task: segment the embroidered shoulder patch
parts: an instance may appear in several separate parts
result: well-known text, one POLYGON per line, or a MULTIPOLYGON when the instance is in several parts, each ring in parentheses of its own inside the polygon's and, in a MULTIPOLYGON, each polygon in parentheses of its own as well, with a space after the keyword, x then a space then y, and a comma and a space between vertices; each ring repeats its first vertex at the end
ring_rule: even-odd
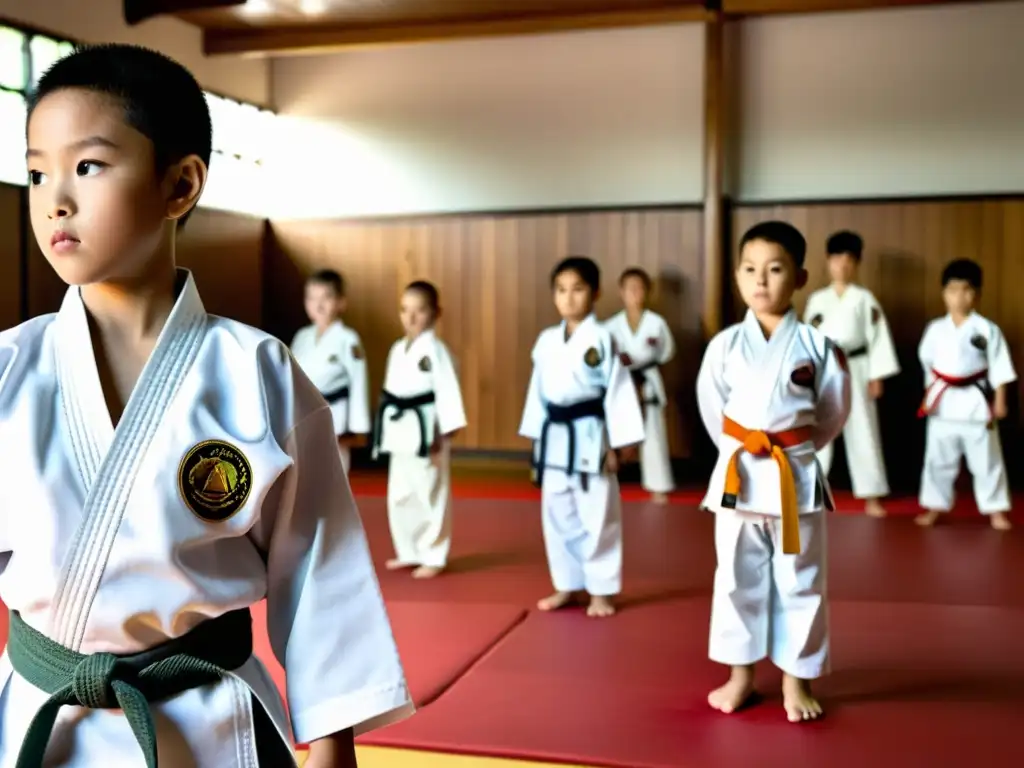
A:
POLYGON ((431 362, 428 356, 424 356, 419 360, 418 367, 420 371, 426 372, 430 372, 432 368, 431 362))
POLYGON ((362 347, 358 344, 353 344, 351 350, 351 355, 354 360, 364 360, 364 353, 362 347))
POLYGON ((877 325, 881 318, 881 311, 877 306, 873 306, 870 313, 871 321, 871 325, 877 325))
POLYGON ((599 350, 595 347, 590 347, 586 352, 584 356, 584 361, 588 367, 594 368, 600 365, 602 359, 599 350))
POLYGON ((975 334, 975 335, 971 337, 970 342, 972 346, 981 351, 985 351, 987 348, 987 339, 983 336, 979 334, 975 334))
POLYGON ((179 465, 178 474, 179 491, 185 503, 194 514, 203 521, 213 523, 225 522, 236 514, 245 504, 251 491, 251 467, 245 456, 235 447, 221 440, 209 440, 197 444, 186 453, 179 465))
POLYGON ((811 318, 810 323, 813 327, 817 328, 822 324, 823 320, 823 315, 819 313, 815 315, 811 318))

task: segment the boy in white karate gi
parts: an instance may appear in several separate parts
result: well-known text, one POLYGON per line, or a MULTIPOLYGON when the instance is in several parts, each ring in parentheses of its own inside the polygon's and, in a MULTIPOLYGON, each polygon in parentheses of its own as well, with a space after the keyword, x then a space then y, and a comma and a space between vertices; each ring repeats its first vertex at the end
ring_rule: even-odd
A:
POLYGON ((641 482, 644 489, 650 492, 654 503, 665 504, 674 487, 665 411, 667 396, 660 368, 672 360, 675 354, 675 343, 667 322, 661 316, 646 307, 652 286, 651 278, 643 269, 633 267, 624 271, 619 280, 620 294, 625 308, 604 323, 616 342, 622 364, 629 370, 641 402, 645 425, 645 438, 640 447, 641 482))
POLYGON ((958 259, 948 264, 942 274, 942 295, 948 314, 929 323, 919 344, 919 358, 925 374, 925 393, 919 415, 927 418, 925 454, 919 502, 926 512, 916 518, 918 525, 932 526, 941 514, 952 510, 955 499, 954 485, 963 459, 972 475, 975 499, 980 512, 990 517, 991 526, 999 531, 1012 528, 1007 514, 1011 509, 1011 499, 997 422, 1007 416, 1006 387, 1017 379, 1007 344, 999 326, 975 312, 975 304, 982 287, 982 268, 969 259, 958 259))
POLYGON ((742 238, 736 276, 739 291, 748 309, 743 321, 717 334, 709 343, 698 374, 697 393, 701 418, 720 451, 703 506, 715 514, 715 544, 718 562, 714 582, 709 649, 710 659, 731 667, 730 681, 708 694, 709 705, 728 714, 746 704, 754 691, 754 664, 767 656, 783 673, 783 705, 791 723, 814 719, 823 711, 811 691, 810 681, 828 672, 829 645, 826 576, 826 512, 834 508, 827 480, 814 453, 840 434, 850 410, 850 377, 842 350, 813 327, 800 322, 791 302, 794 292, 806 284, 804 237, 788 223, 772 221, 753 226, 742 238))
POLYGON ((175 267, 175 238, 205 188, 211 151, 211 117, 202 90, 186 69, 161 54, 129 45, 81 47, 45 72, 30 99, 27 130, 30 221, 40 250, 69 289, 60 310, 0 333, 0 447, 0 595, 10 610, 10 638, 0 668, 0 765, 81 767, 157 765, 220 768, 296 765, 291 738, 310 744, 307 768, 355 767, 354 735, 410 715, 413 709, 355 504, 338 456, 331 410, 280 341, 257 329, 206 313, 191 273, 175 267), (288 676, 287 711, 267 671, 252 654, 251 605, 266 597, 270 643, 288 676))
MULTIPOLYGON (((884 380, 899 374, 900 367, 892 337, 885 315, 873 294, 855 282, 863 253, 863 239, 855 232, 841 231, 830 236, 826 245, 831 285, 811 294, 805 307, 804 319, 843 348, 850 366, 851 382, 851 413, 842 434, 845 444, 846 458, 854 496, 864 501, 866 514, 879 518, 887 513, 880 500, 889 495, 889 489, 877 413, 876 400, 882 396, 884 380)), ((829 474, 835 447, 830 443, 819 452, 818 457, 824 473, 829 474)))
POLYGON ((358 332, 344 324, 341 317, 346 307, 345 279, 338 273, 329 269, 316 272, 306 280, 303 304, 311 324, 297 331, 290 348, 300 366, 331 406, 342 464, 348 474, 351 461, 351 448, 363 444, 371 429, 369 409, 367 368, 363 347, 358 332))
POLYGON ((569 604, 577 591, 586 591, 590 596, 587 616, 606 617, 615 614, 613 599, 621 590, 622 551, 621 498, 616 474, 620 458, 615 451, 633 447, 644 439, 644 427, 640 404, 628 370, 622 366, 611 333, 597 321, 592 309, 599 294, 600 273, 596 263, 585 257, 567 257, 554 268, 551 277, 554 301, 563 322, 541 332, 531 354, 533 367, 519 434, 534 441, 533 461, 535 480, 542 488, 542 525, 548 562, 555 593, 539 601, 538 607, 547 612, 569 604))
POLYGON ((392 346, 387 359, 385 379, 374 430, 374 456, 389 454, 389 464, 387 496, 388 517, 396 557, 385 564, 389 571, 412 567, 414 579, 432 578, 443 572, 450 551, 452 518, 451 471, 451 440, 467 424, 459 382, 452 355, 434 329, 442 311, 436 286, 426 281, 415 281, 406 287, 401 299, 400 317, 405 335, 392 346))

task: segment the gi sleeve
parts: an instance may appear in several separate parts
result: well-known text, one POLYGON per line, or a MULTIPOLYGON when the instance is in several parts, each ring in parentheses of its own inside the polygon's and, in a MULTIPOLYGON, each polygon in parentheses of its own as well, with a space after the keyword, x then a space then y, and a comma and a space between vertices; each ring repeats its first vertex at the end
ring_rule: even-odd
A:
POLYGON ((1006 341, 999 327, 992 323, 986 352, 988 360, 988 377, 992 387, 997 388, 1016 381, 1017 377, 1006 341))
POLYGON ((350 341, 346 350, 346 365, 349 377, 348 426, 348 432, 354 434, 368 434, 371 430, 371 425, 369 405, 369 387, 367 367, 364 348, 358 334, 352 331, 350 341))
POLYGON ((659 318, 660 322, 658 361, 659 365, 665 365, 671 361, 674 357, 676 352, 676 348, 673 336, 668 324, 663 318, 659 318))
POLYGON ((866 325, 864 332, 868 348, 868 367, 870 380, 879 380, 889 378, 900 373, 900 367, 889 325, 883 311, 874 296, 869 293, 866 303, 864 321, 866 325))
POLYGON ((288 707, 296 740, 305 744, 352 727, 357 735, 402 720, 414 712, 400 659, 371 560, 363 525, 338 455, 330 409, 322 406, 297 423, 282 443, 292 463, 278 479, 265 501, 258 526, 252 534, 265 552, 267 575, 267 624, 272 650, 286 672, 288 707))
POLYGON ((821 364, 817 379, 817 389, 818 395, 814 436, 815 449, 819 451, 839 437, 849 416, 851 404, 851 386, 849 370, 845 354, 841 348, 830 340, 823 337, 824 346, 821 364))
POLYGON ((706 430, 713 443, 717 445, 722 434, 724 422, 724 409, 729 397, 729 391, 724 375, 727 340, 725 333, 720 333, 711 340, 706 348, 696 380, 696 390, 699 412, 706 430))
POLYGON ((607 385, 604 398, 605 424, 609 446, 614 449, 622 448, 643 442, 645 435, 645 428, 643 414, 634 384, 628 369, 622 365, 612 334, 608 334, 604 342, 605 349, 604 362, 607 385))
POLYGON ((918 347, 918 357, 924 373, 924 383, 926 388, 930 386, 935 378, 932 372, 938 345, 940 332, 936 321, 932 321, 927 326, 918 347))
POLYGON ((447 348, 443 343, 438 342, 434 349, 433 382, 438 428, 440 435, 449 435, 466 427, 467 423, 459 381, 456 371, 454 361, 447 348))
POLYGON ((539 368, 543 363, 542 346, 543 334, 535 344, 531 353, 532 369, 519 429, 519 435, 534 441, 540 440, 544 422, 547 417, 547 411, 542 395, 539 368))

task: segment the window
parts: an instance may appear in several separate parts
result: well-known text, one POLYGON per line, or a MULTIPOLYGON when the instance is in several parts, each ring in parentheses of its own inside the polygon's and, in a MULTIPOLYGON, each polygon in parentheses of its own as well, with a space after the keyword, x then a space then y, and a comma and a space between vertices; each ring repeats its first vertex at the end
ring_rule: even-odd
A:
POLYGON ((37 34, 29 33, 0 25, 0 182, 16 185, 25 185, 27 181, 25 158, 25 124, 27 112, 27 95, 39 78, 53 63, 73 50, 73 44, 37 34))
MULTIPOLYGON (((214 156, 211 160, 210 182, 200 202, 203 206, 258 214, 265 195, 262 163, 273 143, 274 113, 264 109, 207 92, 206 97, 211 112, 214 156)), ((28 95, 42 76, 54 63, 74 50, 74 43, 0 25, 0 182, 24 186, 27 182, 25 159, 25 125, 28 95)))
POLYGON ((23 94, 14 91, 0 89, 0 182, 15 185, 26 185, 25 138, 26 103, 23 94))
POLYGON ((24 89, 28 79, 26 69, 26 59, 24 47, 25 41, 25 35, 17 30, 0 26, 0 87, 6 90, 19 91, 24 89))

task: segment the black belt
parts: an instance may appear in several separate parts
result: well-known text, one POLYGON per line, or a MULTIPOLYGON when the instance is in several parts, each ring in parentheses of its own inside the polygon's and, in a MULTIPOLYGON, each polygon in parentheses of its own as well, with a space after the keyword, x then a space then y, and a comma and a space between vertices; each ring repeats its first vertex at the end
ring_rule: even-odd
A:
POLYGON ((330 404, 333 405, 349 398, 350 394, 350 390, 348 384, 335 390, 323 394, 324 399, 330 404))
POLYGON ((420 447, 417 454, 422 457, 428 456, 431 443, 428 436, 427 424, 421 407, 435 402, 435 393, 431 391, 410 397, 399 397, 383 389, 381 396, 381 401, 376 414, 374 429, 374 437, 373 452, 375 457, 379 452, 381 444, 383 427, 383 420, 385 413, 389 408, 396 410, 390 417, 390 421, 396 421, 407 412, 412 411, 416 413, 419 424, 421 439, 420 447))
POLYGON ((630 375, 637 392, 641 406, 657 406, 662 405, 656 395, 645 399, 643 393, 643 389, 646 382, 646 373, 659 367, 658 362, 652 362, 629 370, 630 375))
MULTIPOLYGON (((541 487, 546 464, 548 430, 552 424, 559 424, 568 427, 568 455, 565 473, 571 477, 575 471, 576 445, 575 422, 584 418, 593 417, 603 421, 605 417, 603 397, 590 399, 567 405, 547 404, 547 416, 542 427, 534 468, 534 483, 541 487)), ((582 474, 581 481, 585 491, 587 486, 587 474, 582 474)))
POLYGON ((843 349, 845 356, 849 359, 860 357, 868 354, 869 350, 868 346, 864 345, 848 350, 843 349))

